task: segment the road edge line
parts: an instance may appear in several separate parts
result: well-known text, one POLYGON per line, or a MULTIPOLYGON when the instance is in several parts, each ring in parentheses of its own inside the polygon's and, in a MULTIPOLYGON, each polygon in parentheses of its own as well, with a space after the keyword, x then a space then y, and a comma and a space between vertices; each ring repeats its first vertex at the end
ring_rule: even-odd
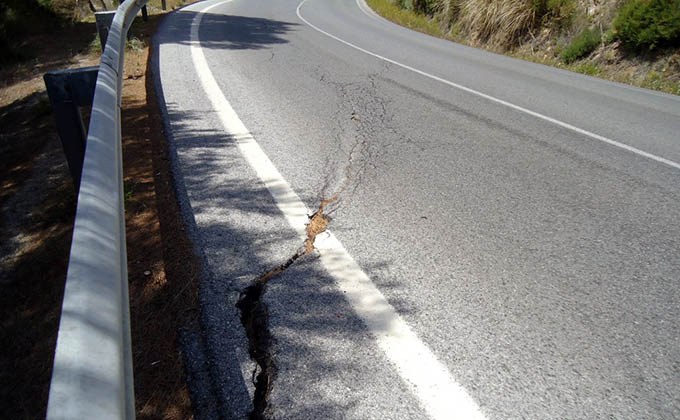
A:
MULTIPOLYGON (((299 9, 309 0, 303 0, 298 6, 296 10, 297 16, 306 24, 317 31, 333 39, 357 50, 392 64, 463 91, 532 116, 585 136, 608 144, 652 160, 659 162, 680 170, 680 163, 664 158, 592 132, 582 129, 570 124, 514 104, 506 101, 431 74, 372 52, 342 39, 319 28, 308 21, 301 14, 299 9)), ((361 11, 371 17, 366 11, 359 7, 361 11)))
MULTIPOLYGON (((418 397, 424 408, 433 419, 485 419, 479 407, 463 387, 452 378, 446 366, 439 361, 431 350, 422 342, 396 311, 338 240, 329 230, 316 238, 315 245, 322 265, 334 279, 356 313, 363 321, 376 340, 378 345, 393 365, 412 393, 418 397)), ((269 191, 278 207, 290 224, 301 236, 306 237, 305 227, 309 220, 307 207, 284 179, 247 129, 223 94, 208 65, 200 45, 198 31, 203 15, 213 8, 234 0, 225 0, 211 5, 199 11, 192 22, 191 37, 191 53, 195 69, 202 86, 220 119, 228 135, 234 139, 241 153, 269 191)))

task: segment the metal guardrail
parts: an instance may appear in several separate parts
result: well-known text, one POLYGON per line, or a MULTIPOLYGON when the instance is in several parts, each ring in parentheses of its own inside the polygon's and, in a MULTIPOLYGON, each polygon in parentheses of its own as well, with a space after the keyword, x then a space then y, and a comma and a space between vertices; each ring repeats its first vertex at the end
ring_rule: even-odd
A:
POLYGON ((82 419, 135 419, 130 330, 130 323, 123 200, 120 104, 126 34, 135 16, 148 0, 126 0, 118 8, 110 30, 99 68, 84 158, 71 250, 47 409, 47 420, 82 419))

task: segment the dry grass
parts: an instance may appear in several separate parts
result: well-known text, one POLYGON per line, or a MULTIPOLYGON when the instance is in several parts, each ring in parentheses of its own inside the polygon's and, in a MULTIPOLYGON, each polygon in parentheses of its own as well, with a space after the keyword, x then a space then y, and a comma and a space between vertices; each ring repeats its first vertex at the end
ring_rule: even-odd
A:
POLYGON ((184 227, 175 198, 167 149, 150 71, 150 59, 148 46, 160 18, 152 15, 148 23, 137 22, 134 31, 140 42, 126 54, 122 117, 124 161, 124 183, 126 187, 126 227, 132 334, 133 360, 137 419, 183 420, 192 418, 191 403, 177 338, 179 328, 193 328, 197 309, 197 283, 200 269, 184 227))
POLYGON ((474 45, 483 45, 497 49, 508 49, 529 30, 536 20, 535 12, 530 0, 439 0, 436 4, 436 17, 431 17, 401 8, 390 0, 367 0, 368 4, 380 15, 401 25, 427 34, 442 38, 460 41, 459 33, 465 33, 467 42, 474 45))
POLYGON ((472 42, 478 44, 485 44, 493 47, 508 48, 516 44, 519 39, 531 28, 536 19, 536 13, 530 0, 465 0, 461 2, 458 23, 468 35, 472 42))

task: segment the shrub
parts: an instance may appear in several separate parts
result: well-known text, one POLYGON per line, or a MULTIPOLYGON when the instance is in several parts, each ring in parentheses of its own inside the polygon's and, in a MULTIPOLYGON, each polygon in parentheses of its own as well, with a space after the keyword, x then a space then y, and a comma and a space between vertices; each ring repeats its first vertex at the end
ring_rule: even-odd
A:
POLYGON ((568 64, 578 59, 586 56, 596 49, 601 41, 601 32, 598 30, 587 30, 589 29, 583 31, 580 35, 573 39, 571 43, 567 46, 561 54, 561 57, 564 62, 568 64))
POLYGON ((536 18, 542 20, 545 25, 554 27, 563 28, 569 26, 573 15, 576 9, 576 4, 575 0, 532 0, 532 5, 536 18))
POLYGON ((621 9, 614 21, 615 36, 627 47, 638 50, 651 50, 680 40, 680 0, 629 0, 621 9))
POLYGON ((436 10, 436 4, 435 0, 412 0, 412 7, 414 12, 431 16, 436 10))

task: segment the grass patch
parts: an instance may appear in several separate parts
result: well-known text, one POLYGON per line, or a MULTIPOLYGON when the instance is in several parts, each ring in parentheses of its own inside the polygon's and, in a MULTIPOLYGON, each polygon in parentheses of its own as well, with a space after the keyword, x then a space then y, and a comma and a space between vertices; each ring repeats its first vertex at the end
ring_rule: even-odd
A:
POLYGON ((134 197, 135 183, 133 180, 126 180, 124 183, 124 202, 126 205, 133 200, 134 197))
POLYGON ((661 73, 654 71, 649 71, 645 76, 640 83, 640 86, 644 88, 662 91, 675 94, 680 96, 680 83, 673 82, 668 80, 661 73))
POLYGON ((446 35, 435 20, 424 15, 418 14, 408 10, 402 9, 388 0, 367 0, 367 4, 380 15, 394 22, 411 29, 441 38, 446 38, 446 35))
POLYGON ((95 36, 91 41, 88 46, 88 50, 91 55, 101 55, 102 51, 101 41, 98 33, 97 32, 95 36))
POLYGON ((568 70, 588 75, 593 76, 598 76, 602 74, 602 70, 596 65, 592 63, 582 63, 575 65, 566 67, 568 70))
POLYGON ((127 40, 126 43, 126 47, 128 51, 136 51, 138 52, 143 50, 147 46, 145 42, 136 37, 132 37, 132 38, 127 40))
POLYGON ((596 29, 586 29, 580 34, 562 51, 561 56, 562 60, 567 64, 569 64, 588 55, 600 45, 602 35, 600 31, 596 29))

